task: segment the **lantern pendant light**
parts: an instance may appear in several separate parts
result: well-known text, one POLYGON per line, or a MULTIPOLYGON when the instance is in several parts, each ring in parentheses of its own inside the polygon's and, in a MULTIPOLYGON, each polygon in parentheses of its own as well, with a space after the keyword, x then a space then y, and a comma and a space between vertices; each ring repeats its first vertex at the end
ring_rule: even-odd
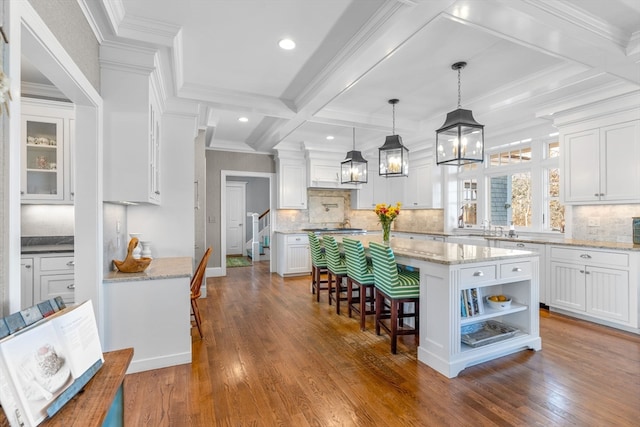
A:
POLYGON ((341 162, 341 184, 355 184, 366 183, 368 182, 367 175, 367 166, 368 162, 362 157, 361 152, 355 150, 355 126, 353 129, 353 150, 348 152, 344 161, 341 162))
POLYGON ((466 62, 457 62, 450 67, 454 70, 458 71, 458 108, 454 111, 448 113, 445 122, 440 129, 436 130, 436 161, 437 165, 450 165, 459 166, 472 163, 479 163, 483 162, 484 156, 484 125, 479 124, 473 117, 472 110, 461 109, 460 80, 460 70, 464 68, 467 64, 466 62))
POLYGON ((402 144, 402 140, 400 136, 395 134, 395 105, 400 101, 397 99, 392 99, 387 102, 393 106, 393 120, 392 135, 386 137, 385 142, 382 147, 379 147, 379 176, 394 177, 408 176, 408 154, 409 150, 402 144))

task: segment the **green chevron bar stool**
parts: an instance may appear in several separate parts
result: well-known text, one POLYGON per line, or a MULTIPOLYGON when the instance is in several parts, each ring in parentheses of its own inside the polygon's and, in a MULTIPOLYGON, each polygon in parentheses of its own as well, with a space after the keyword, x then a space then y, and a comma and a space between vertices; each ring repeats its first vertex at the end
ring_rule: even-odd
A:
POLYGON ((396 354, 397 348, 397 335, 414 335, 417 345, 419 341, 419 293, 420 289, 419 272, 398 271, 394 254, 391 248, 374 242, 369 242, 369 248, 373 263, 374 280, 376 293, 375 297, 376 313, 375 320, 376 334, 379 335, 381 327, 391 335, 391 353, 396 354), (404 305, 410 303, 414 305, 414 313, 406 313, 404 305), (413 318, 415 327, 411 328, 404 323, 405 318, 413 318), (385 299, 390 305, 390 313, 383 313, 385 299), (390 320, 387 325, 386 320, 390 320))
POLYGON ((329 304, 331 304, 332 299, 336 304, 336 313, 340 315, 340 305, 341 301, 347 301, 347 287, 343 283, 343 279, 347 278, 347 269, 345 259, 341 255, 335 238, 331 236, 323 236, 323 242, 327 261, 329 297, 329 304), (335 278, 336 285, 333 289, 333 278, 335 278))
POLYGON ((360 315, 360 327, 363 332, 366 327, 366 316, 375 314, 375 307, 374 303, 375 299, 374 281, 373 270, 367 261, 364 248, 361 242, 350 238, 343 238, 343 244, 347 269, 347 291, 348 313, 350 318, 353 310, 360 315), (355 292, 353 288, 354 284, 358 289, 358 296, 354 297, 355 292))
POLYGON ((317 302, 320 302, 320 295, 321 291, 328 291, 328 286, 321 286, 328 283, 328 278, 322 278, 322 275, 327 273, 327 262, 319 240, 315 233, 309 231, 308 235, 310 247, 312 266, 312 284, 311 282, 312 293, 316 295, 317 302))

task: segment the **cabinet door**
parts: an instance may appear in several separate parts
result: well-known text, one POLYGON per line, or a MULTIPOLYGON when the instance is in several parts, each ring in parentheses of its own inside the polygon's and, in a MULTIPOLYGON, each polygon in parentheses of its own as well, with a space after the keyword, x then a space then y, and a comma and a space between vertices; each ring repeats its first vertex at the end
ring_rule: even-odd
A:
POLYGON ((279 169, 279 190, 278 207, 282 209, 307 209, 306 175, 305 165, 297 163, 285 163, 281 162, 279 169))
POLYGON ((33 296, 34 292, 33 287, 34 276, 33 259, 31 258, 21 258, 21 309, 24 309, 34 305, 33 296))
POLYGON ((599 140, 600 136, 599 129, 591 129, 591 130, 564 135, 564 162, 564 174, 562 178, 564 191, 564 199, 565 203, 572 202, 577 202, 596 201, 600 200, 600 172, 598 168, 600 161, 599 140))
POLYGON ((600 133, 600 157, 601 183, 600 187, 601 201, 640 201, 640 121, 634 121, 601 128, 600 133))
POLYGON ((47 201, 64 199, 63 175, 64 165, 64 135, 63 126, 65 120, 51 117, 23 115, 22 120, 22 171, 21 190, 22 200, 40 200, 47 201))
POLYGON ((433 207, 433 180, 431 175, 432 171, 431 165, 427 164, 418 164, 420 165, 413 166, 407 179, 404 204, 406 208, 429 208, 433 207))
POLYGON ((628 272, 619 270, 595 267, 588 266, 585 271, 586 279, 586 294, 587 312, 601 318, 625 322, 629 322, 629 308, 631 296, 630 291, 628 272))
POLYGON ((307 245, 288 245, 286 254, 287 260, 287 274, 301 273, 311 272, 311 266, 309 246, 307 245))
POLYGON ((40 276, 40 282, 39 297, 38 301, 33 301, 36 303, 53 298, 57 296, 61 296, 67 305, 75 303, 74 292, 75 288, 74 281, 74 274, 62 274, 60 275, 44 275, 40 276))
POLYGON ((551 271, 550 275, 551 279, 551 298, 550 305, 565 308, 582 311, 586 310, 585 270, 585 267, 573 264, 552 261, 550 264, 551 271))
POLYGON ((160 123, 157 110, 154 102, 151 102, 149 118, 150 122, 149 137, 149 158, 150 162, 149 169, 149 199, 159 204, 160 202, 160 123))

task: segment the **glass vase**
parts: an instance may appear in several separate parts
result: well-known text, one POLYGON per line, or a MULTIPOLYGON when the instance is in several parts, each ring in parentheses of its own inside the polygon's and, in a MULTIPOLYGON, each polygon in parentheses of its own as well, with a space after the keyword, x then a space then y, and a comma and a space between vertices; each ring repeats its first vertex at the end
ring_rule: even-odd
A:
POLYGON ((383 241, 384 244, 389 245, 390 235, 391 222, 387 222, 389 223, 382 223, 383 241))

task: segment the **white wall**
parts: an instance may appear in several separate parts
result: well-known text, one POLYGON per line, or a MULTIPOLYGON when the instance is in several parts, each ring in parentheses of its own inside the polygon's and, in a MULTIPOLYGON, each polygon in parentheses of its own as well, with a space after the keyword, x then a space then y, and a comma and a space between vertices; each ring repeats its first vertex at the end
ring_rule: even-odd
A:
POLYGON ((127 217, 128 233, 134 232, 143 234, 141 240, 151 240, 152 257, 194 256, 194 154, 196 123, 195 116, 172 114, 164 114, 162 118, 161 131, 161 205, 143 205, 129 206, 127 217))

